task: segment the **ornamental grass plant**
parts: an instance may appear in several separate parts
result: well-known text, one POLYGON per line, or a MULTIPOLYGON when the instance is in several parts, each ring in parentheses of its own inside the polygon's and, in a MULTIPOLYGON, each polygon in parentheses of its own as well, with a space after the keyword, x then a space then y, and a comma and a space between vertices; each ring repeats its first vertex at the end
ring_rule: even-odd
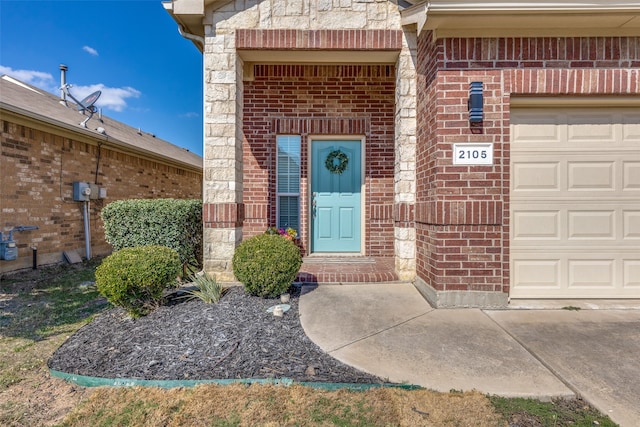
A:
POLYGON ((188 279, 197 288, 194 290, 184 290, 185 295, 182 298, 189 300, 197 298, 206 303, 209 304, 218 302, 224 294, 226 290, 221 284, 217 282, 216 278, 203 271, 200 273, 190 274, 188 279))

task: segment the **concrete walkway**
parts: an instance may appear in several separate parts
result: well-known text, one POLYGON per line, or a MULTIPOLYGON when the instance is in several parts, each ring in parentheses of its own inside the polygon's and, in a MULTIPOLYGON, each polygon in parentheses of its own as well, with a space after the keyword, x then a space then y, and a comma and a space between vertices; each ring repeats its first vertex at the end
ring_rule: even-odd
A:
POLYGON ((640 310, 525 310, 433 309, 410 283, 376 284, 304 286, 300 302, 301 323, 309 338, 338 360, 393 382, 414 384, 437 391, 469 390, 509 397, 530 397, 547 400, 553 397, 572 397, 578 394, 621 426, 640 426, 640 310))

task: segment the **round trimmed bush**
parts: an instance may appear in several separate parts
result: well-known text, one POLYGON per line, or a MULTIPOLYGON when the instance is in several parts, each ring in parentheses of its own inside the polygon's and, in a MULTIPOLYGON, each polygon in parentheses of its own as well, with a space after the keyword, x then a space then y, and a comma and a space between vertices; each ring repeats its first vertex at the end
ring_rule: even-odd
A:
POLYGON ((181 270, 181 262, 178 253, 174 250, 165 246, 149 245, 121 249, 106 257, 97 269, 95 274, 97 289, 111 304, 122 307, 133 317, 138 317, 147 314, 159 305, 162 299, 163 291, 169 286, 175 284, 176 278, 181 270))
POLYGON ((232 261, 233 272, 238 280, 242 283, 249 294, 264 297, 275 297, 287 291, 300 268, 302 261, 299 248, 292 242, 278 235, 262 234, 250 238, 242 242, 236 249, 232 261))

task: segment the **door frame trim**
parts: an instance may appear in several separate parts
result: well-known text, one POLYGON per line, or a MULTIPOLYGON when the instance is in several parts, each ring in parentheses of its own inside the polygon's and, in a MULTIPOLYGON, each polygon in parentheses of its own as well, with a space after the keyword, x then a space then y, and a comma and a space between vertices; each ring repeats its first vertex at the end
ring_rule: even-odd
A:
POLYGON ((351 256, 362 256, 366 254, 365 246, 366 240, 366 203, 367 199, 366 194, 365 173, 366 165, 365 161, 366 157, 366 136, 362 135, 307 135, 307 186, 306 190, 307 196, 307 234, 309 237, 309 255, 320 256, 338 256, 342 255, 351 256), (360 174, 361 183, 360 188, 361 199, 360 222, 360 252, 311 252, 312 242, 313 237, 312 230, 312 176, 313 178, 312 169, 313 165, 312 158, 313 153, 312 148, 313 141, 326 141, 330 140, 360 142, 361 167, 360 174))

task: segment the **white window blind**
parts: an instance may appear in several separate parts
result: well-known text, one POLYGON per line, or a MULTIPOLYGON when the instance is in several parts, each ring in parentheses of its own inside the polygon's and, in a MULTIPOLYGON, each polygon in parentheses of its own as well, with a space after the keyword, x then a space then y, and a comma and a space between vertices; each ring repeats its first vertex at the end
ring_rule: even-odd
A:
POLYGON ((293 228, 299 232, 300 217, 299 210, 300 188, 300 160, 301 140, 300 136, 277 136, 277 219, 279 228, 293 228))

